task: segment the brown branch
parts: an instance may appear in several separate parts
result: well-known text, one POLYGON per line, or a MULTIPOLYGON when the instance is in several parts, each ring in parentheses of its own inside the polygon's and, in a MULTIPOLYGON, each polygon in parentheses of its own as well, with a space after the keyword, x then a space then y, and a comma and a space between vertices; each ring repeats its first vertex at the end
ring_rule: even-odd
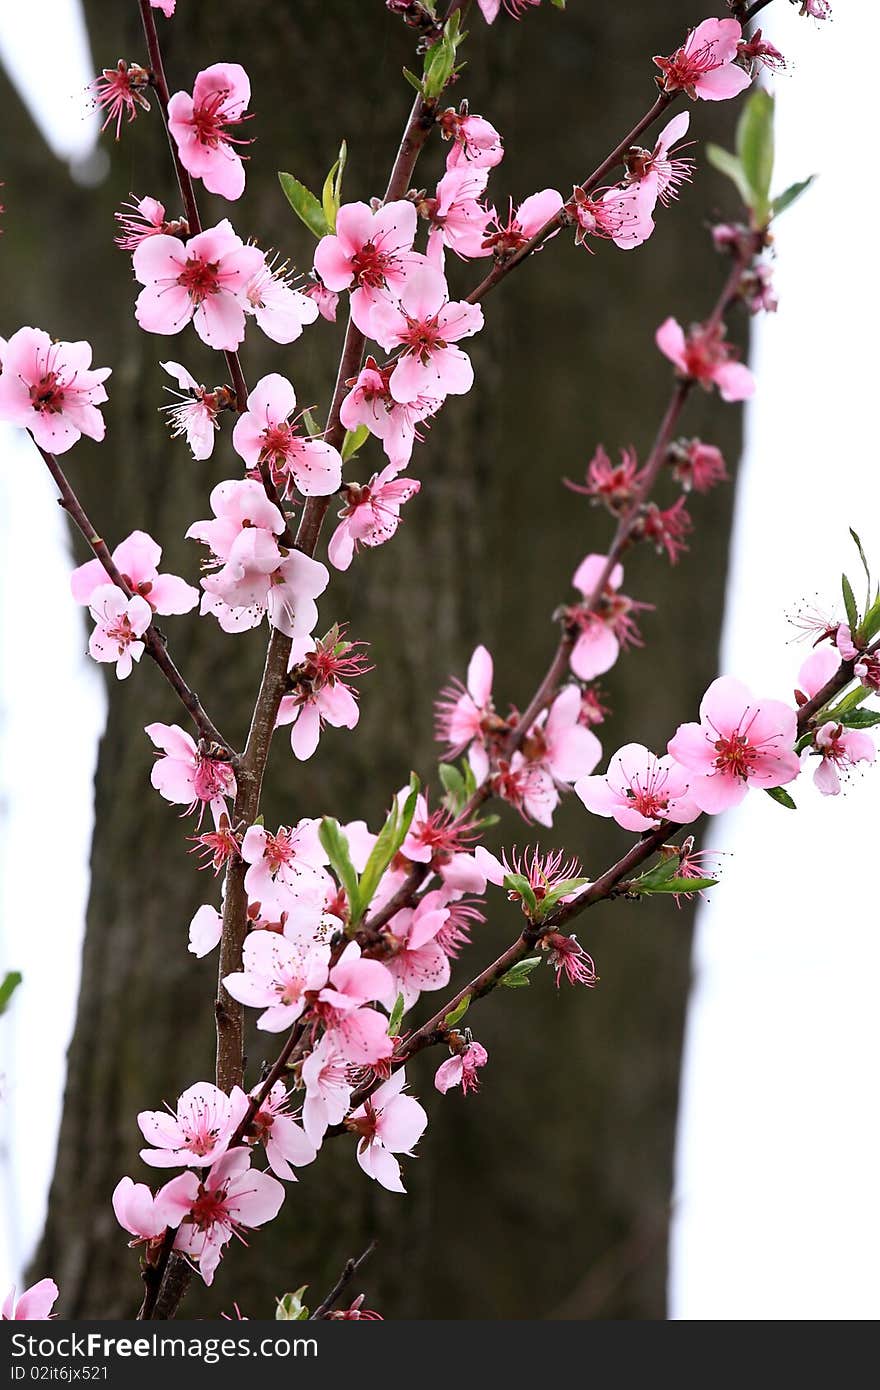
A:
POLYGON ((352 1281, 357 1272, 375 1250, 377 1245, 376 1239, 372 1241, 358 1258, 351 1258, 347 1261, 339 1278, 327 1296, 311 1315, 310 1320, 319 1320, 327 1318, 332 1308, 352 1281))

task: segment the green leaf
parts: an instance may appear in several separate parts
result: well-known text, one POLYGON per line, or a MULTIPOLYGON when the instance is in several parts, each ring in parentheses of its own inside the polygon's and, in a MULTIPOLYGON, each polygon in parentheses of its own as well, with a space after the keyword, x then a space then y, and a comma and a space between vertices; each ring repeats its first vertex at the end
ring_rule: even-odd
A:
POLYGON ((4 1014, 8 1006, 15 991, 22 982, 23 977, 20 971, 11 971, 6 973, 0 985, 0 1015, 4 1014))
POLYGON ((530 983, 528 977, 531 973, 541 962, 541 956, 533 956, 525 959, 517 963, 501 977, 499 984, 512 989, 527 987, 530 983))
POLYGON ((397 1035, 403 1015, 405 1011, 405 1001, 402 993, 398 993, 389 1020, 387 1035, 393 1038, 397 1035))
POLYGON ((677 854, 670 854, 660 860, 649 870, 630 883, 631 891, 650 893, 656 891, 661 891, 661 886, 676 874, 679 868, 679 859, 677 854))
POLYGON ((446 1027, 451 1028, 463 1018, 469 1008, 471 1001, 471 995, 465 995, 458 1005, 445 1016, 443 1022, 446 1027))
POLYGON ((740 161, 731 153, 719 146, 709 142, 705 148, 706 156, 710 164, 733 181, 737 188, 744 204, 750 207, 751 197, 750 188, 740 161))
POLYGON ((537 900, 529 882, 522 874, 509 874, 504 877, 503 886, 508 892, 521 899, 525 904, 532 920, 537 920, 539 916, 539 908, 537 900))
POLYGON ((341 145, 337 159, 329 171, 324 183, 322 191, 322 209, 328 225, 331 231, 335 233, 336 223, 336 216, 340 206, 342 182, 347 156, 347 146, 344 140, 341 145))
POLYGON ((425 59, 421 89, 426 100, 431 101, 435 100, 440 96, 456 69, 456 56, 458 47, 466 36, 460 29, 460 12, 458 10, 445 25, 442 38, 428 50, 425 59))
POLYGON ((302 1298, 308 1286, 304 1285, 294 1293, 287 1293, 277 1301, 275 1320, 307 1320, 309 1316, 309 1310, 302 1302, 302 1298))
POLYGON ((766 794, 779 804, 789 809, 793 810, 797 809, 796 804, 788 792, 783 787, 776 787, 772 788, 764 788, 766 794))
POLYGON ((312 192, 289 173, 279 171, 278 176, 283 190, 292 208, 315 237, 320 239, 329 233, 331 229, 321 204, 312 192))
POLYGON ((870 690, 860 684, 851 689, 835 706, 824 711, 824 719, 836 722, 842 722, 842 718, 851 711, 857 709, 871 694, 870 690))
MULTIPOLYGON (((396 796, 359 880, 357 921, 371 902, 383 875, 405 839, 412 821, 420 786, 418 777, 412 772, 407 796, 402 806, 396 796)), ((349 931, 353 925, 350 921, 349 931)))
POLYGON ((774 99, 765 89, 755 89, 746 102, 737 127, 737 154, 752 196, 750 205, 759 224, 763 224, 769 217, 770 209, 769 193, 774 163, 774 99))
POLYGON ((858 611, 852 588, 846 574, 842 574, 842 589, 844 602, 848 623, 852 634, 856 633, 859 624, 858 611))
POLYGON ((423 85, 421 79, 416 76, 413 72, 404 66, 402 70, 404 76, 407 81, 418 93, 423 95, 423 85))
POLYGON ((855 544, 862 562, 867 578, 869 589, 870 591, 871 577, 868 562, 859 536, 852 527, 849 527, 850 534, 855 544))
POLYGON ((371 433, 366 425, 361 425, 353 430, 347 430, 343 442, 341 453, 343 463, 348 462, 359 450, 371 433))
POLYGON ((865 729, 877 726, 880 722, 880 712, 869 710, 854 710, 836 721, 848 728, 857 729, 865 729))
POLYGON ((860 636, 865 643, 871 642, 880 629, 880 593, 879 591, 873 603, 868 609, 860 629, 860 636))
POLYGON ((543 920, 556 905, 564 898, 589 885, 591 880, 584 877, 578 877, 559 882, 539 903, 539 919, 543 920))
POLYGON ((565 10, 566 6, 566 0, 551 0, 552 5, 561 10, 565 10))
POLYGON ((334 818, 323 817, 319 831, 319 840, 327 854, 337 878, 344 888, 348 899, 350 915, 350 920, 358 920, 361 911, 359 895, 358 877, 350 858, 348 842, 338 822, 334 818))
POLYGON ((773 217, 777 217, 795 203, 800 196, 811 186, 815 179, 816 175, 812 175, 804 180, 793 184, 781 194, 771 201, 771 213, 773 217))
POLYGON ((677 875, 667 879, 656 886, 645 889, 641 884, 640 879, 630 886, 644 895, 654 895, 660 893, 679 894, 699 892, 716 885, 719 880, 708 877, 682 877, 677 875))
POLYGON ((453 764, 441 762, 438 766, 438 774, 446 794, 445 803, 452 814, 456 815, 467 799, 467 794, 464 776, 453 764))

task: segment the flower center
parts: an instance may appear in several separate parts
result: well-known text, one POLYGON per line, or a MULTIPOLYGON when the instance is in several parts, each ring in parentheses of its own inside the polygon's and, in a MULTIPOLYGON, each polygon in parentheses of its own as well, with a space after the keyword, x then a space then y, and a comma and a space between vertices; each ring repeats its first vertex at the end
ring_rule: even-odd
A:
POLYGON ((407 331, 400 343, 407 351, 419 357, 425 363, 433 352, 448 346, 442 336, 437 315, 425 320, 418 320, 407 317, 407 331))
POLYGON ((212 263, 196 258, 190 258, 186 263, 178 278, 178 283, 186 290, 194 304, 201 304, 205 299, 218 292, 219 288, 218 275, 218 263, 212 263))
POLYGON ((386 272, 393 257, 379 249, 372 241, 367 241, 353 256, 350 263, 353 274, 359 285, 375 288, 385 287, 386 279, 386 272))
POLYGON ((226 1189, 222 1188, 211 1191, 200 1185, 198 1194, 190 1210, 190 1217, 194 1226, 201 1230, 208 1230, 218 1223, 229 1224, 229 1215, 226 1203, 226 1189))
POLYGON ((31 386, 29 394, 32 406, 36 411, 46 414, 57 414, 63 412, 65 400, 65 386, 54 371, 48 371, 35 385, 31 386))
POLYGON ((714 762, 715 767, 720 771, 746 780, 757 764, 756 750, 751 744, 747 736, 737 731, 726 737, 719 737, 714 744, 717 755, 714 762))

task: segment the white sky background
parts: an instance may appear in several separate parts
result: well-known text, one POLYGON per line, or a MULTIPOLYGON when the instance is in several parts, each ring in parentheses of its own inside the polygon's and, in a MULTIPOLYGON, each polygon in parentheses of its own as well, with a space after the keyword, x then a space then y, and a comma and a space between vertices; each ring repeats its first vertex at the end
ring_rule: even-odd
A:
MULTIPOLYGON (((880 937, 873 887, 880 786, 875 772, 833 803, 801 785, 796 815, 757 795, 715 826, 714 842, 734 853, 699 925, 679 1145, 676 1220, 672 1243, 671 1316, 681 1319, 876 1318, 880 1311, 875 1252, 880 1244, 876 1062, 880 1028, 875 1000, 880 968, 880 937), (782 867, 798 862, 799 882, 783 882, 782 867)), ((779 0, 761 18, 796 70, 778 81, 778 187, 817 171, 820 183, 779 222, 779 314, 759 328, 756 352, 760 390, 748 417, 748 456, 739 496, 723 664, 763 693, 786 697, 807 648, 792 645, 783 614, 817 592, 836 602, 842 565, 858 573, 846 528, 855 524, 880 568, 880 469, 874 435, 876 371, 877 278, 863 212, 873 186, 859 165, 873 129, 874 61, 880 46, 880 13, 870 0, 837 0, 834 24, 816 27, 779 0)), ((12 1009, 1 1023, 4 1104, 0 1108, 0 1293, 17 1277, 41 1230, 77 986, 92 815, 91 784, 104 707, 100 680, 86 659, 81 612, 68 599, 69 555, 62 516, 26 436, 0 428, 0 962, 26 975, 12 1009), (82 735, 72 747, 45 742, 53 701, 62 697, 82 735), (31 565, 19 517, 49 540, 39 571, 31 565), (33 643, 31 614, 52 614, 52 649, 33 643), (20 654, 28 651, 28 686, 20 681, 20 654), (18 601, 26 575, 28 610, 18 601)), ((75 0, 43 0, 40 6, 3 5, 0 50, 26 96, 50 62, 56 79, 39 82, 39 112, 51 147, 81 168, 94 144, 96 121, 82 106, 81 91, 92 70, 75 0)))

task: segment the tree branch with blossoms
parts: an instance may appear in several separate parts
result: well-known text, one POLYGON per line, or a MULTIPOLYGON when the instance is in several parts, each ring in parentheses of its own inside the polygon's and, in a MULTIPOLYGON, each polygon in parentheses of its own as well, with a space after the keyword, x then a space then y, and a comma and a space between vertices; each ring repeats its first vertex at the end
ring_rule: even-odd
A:
MULTIPOLYGON (((524 711, 497 712, 490 652, 479 645, 466 674, 437 700, 441 792, 436 802, 413 773, 377 831, 324 812, 269 830, 261 813, 261 789, 277 727, 289 727, 294 758, 312 758, 326 727, 354 729, 360 713, 353 681, 370 670, 366 649, 339 619, 318 637, 318 607, 331 571, 316 555, 332 499, 342 507, 326 549, 329 566, 343 572, 394 537, 421 483, 406 473, 424 428, 450 398, 470 391, 475 372, 462 343, 484 328, 483 301, 514 270, 566 230, 588 252, 601 242, 630 253, 649 241, 661 212, 696 175, 696 161, 682 150, 691 116, 680 110, 645 149, 638 142, 679 99, 723 101, 744 95, 760 69, 779 69, 784 57, 747 23, 769 2, 728 4, 729 17, 703 19, 668 56, 656 56, 655 94, 644 115, 569 195, 540 189, 503 217, 488 197, 505 145, 489 119, 443 102, 461 76, 466 4, 385 0, 418 37, 422 72, 406 76, 416 91, 382 199, 344 203, 345 144, 318 197, 288 172, 279 176, 288 202, 317 242, 310 272, 299 279, 225 220, 204 228, 194 185, 236 203, 247 183, 239 130, 249 118, 250 80, 240 63, 218 62, 194 75, 192 91, 170 92, 154 10, 172 19, 176 0, 138 0, 150 67, 119 60, 93 86, 116 136, 157 99, 183 208, 176 218, 151 196, 119 211, 117 245, 132 256, 138 325, 157 337, 193 330, 224 361, 228 382, 208 389, 178 361, 161 364, 178 386, 168 423, 198 462, 209 458, 226 419, 241 470, 210 492, 211 514, 186 529, 207 557, 199 589, 159 571, 160 547, 137 530, 111 552, 85 513, 57 457, 84 435, 101 441, 108 369, 92 370, 89 344, 58 344, 40 330, 21 327, 1 348, 0 417, 30 430, 71 517, 96 557, 73 572, 72 591, 96 621, 89 652, 125 679, 147 650, 192 718, 199 742, 177 725, 147 725, 157 756, 150 779, 165 800, 198 813, 196 843, 223 883, 221 909, 205 904, 190 923, 189 950, 200 959, 218 949, 215 1079, 187 1085, 174 1108, 139 1113, 145 1165, 179 1170, 158 1191, 124 1176, 111 1196, 115 1215, 141 1256, 142 1320, 174 1317, 195 1273, 210 1285, 231 1238, 277 1218, 296 1171, 315 1162, 327 1136, 354 1135, 359 1169, 390 1192, 404 1193, 402 1162, 424 1133, 428 1115, 407 1089, 405 1062, 433 1044, 449 1050, 434 1079, 437 1091, 476 1091, 489 1054, 464 1021, 474 1003, 500 986, 520 989, 543 960, 570 985, 596 986, 594 960, 564 927, 600 901, 694 894, 715 883, 686 828, 761 789, 791 809, 789 787, 811 764, 819 791, 833 796, 848 769, 874 760, 880 598, 856 535, 868 587, 863 604, 843 577, 844 616, 812 625, 815 649, 799 671, 792 702, 753 696, 739 680, 723 674, 706 691, 698 722, 682 722, 661 756, 635 742, 622 746, 599 774, 604 694, 597 683, 641 637, 638 614, 651 606, 622 592, 624 557, 643 543, 677 562, 693 525, 688 501, 727 479, 721 452, 701 439, 677 437, 683 410, 697 385, 734 404, 750 397, 756 383, 725 335, 731 310, 772 311, 771 225, 810 182, 771 195, 773 99, 757 90, 744 103, 734 152, 709 147, 708 158, 733 181, 744 208, 739 221, 714 226, 712 238, 731 266, 707 320, 686 330, 671 316, 656 330, 655 344, 676 370, 671 399, 643 464, 627 449, 616 465, 600 445, 573 491, 608 510, 615 527, 607 553, 582 557, 571 582, 579 597, 559 608, 560 640, 524 711), (230 635, 268 623, 265 663, 243 752, 226 742, 173 662, 154 616, 193 610, 230 635), (562 796, 573 791, 586 809, 637 836, 612 866, 590 880, 577 857, 532 846, 497 857, 482 844, 491 799, 548 828, 562 796), (347 295, 347 325, 324 427, 298 408, 294 384, 275 371, 248 388, 239 353, 250 319, 279 346, 290 346, 321 316, 333 320, 347 295), (527 918, 516 939, 417 1027, 407 1020, 422 994, 447 990, 491 885, 502 887, 527 918), (248 1079, 243 1037, 249 1009, 261 1031, 285 1036, 274 1063, 248 1079), (421 151, 434 136, 448 143, 446 170, 432 194, 411 186, 421 151), (454 299, 447 276, 451 259, 492 263, 470 292, 454 299), (344 474, 376 441, 385 461, 362 485, 344 474), (678 488, 672 506, 656 500, 664 478, 678 488), (294 535, 291 506, 303 503, 294 535)), ((311 1317, 378 1317, 360 1306, 332 1311, 369 1252, 351 1262, 311 1317)), ((527 16, 538 0, 477 0, 486 22, 527 16)), ((279 1298, 279 1318, 307 1318, 302 1289, 279 1298)), ((22 1297, 51 1310, 47 1280, 22 1297)), ((820 0, 796 0, 805 16, 827 17, 820 0)))

